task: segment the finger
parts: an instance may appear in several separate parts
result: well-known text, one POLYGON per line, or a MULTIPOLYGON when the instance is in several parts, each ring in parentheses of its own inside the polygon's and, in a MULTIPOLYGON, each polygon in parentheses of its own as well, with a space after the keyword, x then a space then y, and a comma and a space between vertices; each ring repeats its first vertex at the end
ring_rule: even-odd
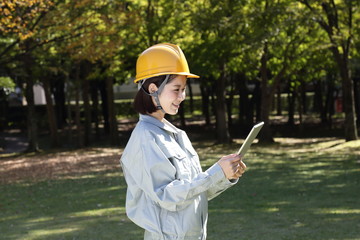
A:
POLYGON ((232 170, 234 174, 237 172, 238 172, 238 165, 237 164, 233 164, 232 166, 232 170))
POLYGON ((240 176, 239 177, 243 175, 245 172, 244 170, 240 170, 236 173, 240 176))
POLYGON ((232 158, 233 157, 231 153, 230 155, 223 156, 221 159, 223 160, 227 160, 232 158))
POLYGON ((240 161, 239 164, 241 168, 246 169, 247 168, 246 164, 242 161, 240 161))
POLYGON ((244 171, 238 166, 240 165, 236 166, 236 170, 234 170, 234 174, 242 173, 244 171))
POLYGON ((234 178, 239 178, 243 175, 239 172, 237 172, 234 176, 234 178))
POLYGON ((241 174, 245 173, 246 169, 242 167, 239 165, 238 170, 238 172, 242 173, 241 174))
POLYGON ((241 160, 240 156, 235 154, 235 155, 231 157, 233 158, 229 160, 233 163, 238 162, 242 161, 241 160))
POLYGON ((231 166, 234 170, 234 173, 238 171, 240 168, 240 166, 238 162, 233 162, 231 165, 231 166))

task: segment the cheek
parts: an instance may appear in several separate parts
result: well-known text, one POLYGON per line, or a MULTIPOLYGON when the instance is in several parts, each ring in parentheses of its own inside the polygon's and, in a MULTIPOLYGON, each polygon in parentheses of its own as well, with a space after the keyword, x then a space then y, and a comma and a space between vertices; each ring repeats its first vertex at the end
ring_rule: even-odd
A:
POLYGON ((177 100, 177 94, 171 92, 167 92, 169 93, 162 94, 162 97, 163 101, 171 102, 175 100, 176 98, 177 100))

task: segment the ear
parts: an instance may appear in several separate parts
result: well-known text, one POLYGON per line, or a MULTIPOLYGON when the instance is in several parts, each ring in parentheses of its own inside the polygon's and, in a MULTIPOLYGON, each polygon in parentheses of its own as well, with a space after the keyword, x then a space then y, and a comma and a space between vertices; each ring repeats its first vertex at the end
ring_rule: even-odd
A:
POLYGON ((153 83, 151 83, 148 88, 148 92, 151 93, 153 93, 157 91, 158 89, 158 87, 153 83))

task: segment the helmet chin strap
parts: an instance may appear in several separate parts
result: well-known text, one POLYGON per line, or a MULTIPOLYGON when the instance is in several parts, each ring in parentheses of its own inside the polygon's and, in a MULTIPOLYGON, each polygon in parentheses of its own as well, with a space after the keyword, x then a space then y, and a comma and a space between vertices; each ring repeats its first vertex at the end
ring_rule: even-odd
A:
POLYGON ((162 107, 160 103, 159 96, 163 90, 169 79, 170 75, 166 75, 165 79, 164 80, 159 87, 158 90, 152 93, 148 93, 146 89, 143 87, 143 83, 144 83, 146 79, 143 80, 139 82, 139 90, 140 88, 148 95, 154 97, 156 104, 156 109, 161 110, 165 115, 166 113, 162 107))

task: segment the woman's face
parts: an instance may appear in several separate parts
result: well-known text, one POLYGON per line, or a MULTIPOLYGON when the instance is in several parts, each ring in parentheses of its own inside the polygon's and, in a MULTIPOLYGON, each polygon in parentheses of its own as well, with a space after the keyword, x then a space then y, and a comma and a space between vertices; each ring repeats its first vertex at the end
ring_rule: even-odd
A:
POLYGON ((166 84, 163 90, 159 96, 159 100, 162 107, 164 111, 168 114, 173 115, 177 114, 181 102, 185 99, 186 93, 185 94, 186 88, 186 83, 187 79, 186 76, 177 75, 174 79, 169 82, 171 83, 166 84))

